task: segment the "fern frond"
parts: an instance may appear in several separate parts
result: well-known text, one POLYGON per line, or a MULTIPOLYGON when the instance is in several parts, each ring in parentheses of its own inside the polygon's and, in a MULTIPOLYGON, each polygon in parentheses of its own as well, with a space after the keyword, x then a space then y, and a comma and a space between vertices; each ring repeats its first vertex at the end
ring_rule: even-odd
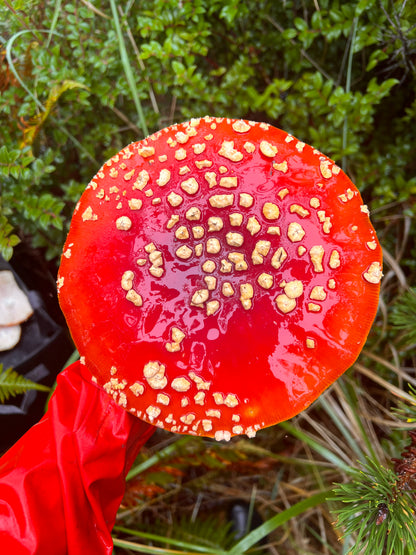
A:
POLYGON ((230 549, 235 541, 235 533, 232 529, 232 522, 224 522, 221 518, 215 515, 208 515, 203 518, 197 518, 193 520, 183 515, 177 522, 175 526, 175 537, 179 539, 209 548, 217 550, 226 549, 230 549))
MULTIPOLYGON (((173 546, 187 550, 186 553, 209 553, 210 555, 221 554, 232 547, 235 542, 235 534, 231 527, 231 522, 224 522, 223 519, 216 515, 210 515, 203 518, 191 519, 187 516, 183 516, 172 523, 168 524, 164 521, 158 520, 151 525, 145 525, 142 521, 141 526, 145 526, 145 530, 136 530, 116 525, 113 531, 117 533, 127 534, 131 537, 140 538, 158 543, 163 546, 159 548, 155 547, 155 550, 162 550, 170 553, 169 547, 173 546), (174 538, 171 537, 173 531, 174 538)), ((123 540, 117 539, 113 539, 116 546, 117 542, 123 540)))
POLYGON ((22 376, 15 371, 11 367, 4 370, 3 368, 3 364, 0 364, 0 403, 5 403, 10 397, 14 397, 20 394, 22 394, 29 390, 50 391, 50 388, 44 385, 32 381, 22 376))

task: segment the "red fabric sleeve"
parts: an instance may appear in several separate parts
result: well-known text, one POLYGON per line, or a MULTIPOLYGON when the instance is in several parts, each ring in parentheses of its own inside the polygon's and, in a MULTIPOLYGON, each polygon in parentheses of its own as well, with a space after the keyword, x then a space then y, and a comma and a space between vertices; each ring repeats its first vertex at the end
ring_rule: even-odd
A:
POLYGON ((0 460, 0 552, 16 555, 84 555, 88 553, 96 555, 111 554, 113 546, 111 534, 117 511, 125 490, 125 477, 139 450, 154 431, 153 427, 128 413, 118 405, 101 389, 91 382, 91 374, 77 361, 58 376, 56 390, 51 398, 47 412, 40 422, 31 428, 0 460))

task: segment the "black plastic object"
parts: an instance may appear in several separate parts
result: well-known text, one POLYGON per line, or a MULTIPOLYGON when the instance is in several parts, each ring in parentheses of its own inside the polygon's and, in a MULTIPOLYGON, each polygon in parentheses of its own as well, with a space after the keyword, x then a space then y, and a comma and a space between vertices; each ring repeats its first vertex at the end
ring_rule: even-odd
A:
MULTIPOLYGON (((45 308, 41 295, 36 291, 30 291, 11 266, 0 258, 0 270, 8 270, 13 272, 16 282, 28 297, 34 313, 27 321, 21 324, 22 331, 20 341, 13 349, 0 352, 0 361, 4 369, 11 367, 18 373, 31 380, 45 385, 52 386, 59 371, 60 371, 73 350, 66 331, 51 318, 45 308)), ((4 404, 0 405, 0 453, 4 451, 14 443, 21 435, 41 418, 44 412, 48 393, 31 390, 24 394, 11 398, 4 404)))
MULTIPOLYGON (((235 540, 237 541, 244 537, 247 533, 264 523, 263 522, 262 518, 256 510, 251 510, 249 504, 243 501, 238 501, 231 506, 229 512, 229 519, 231 522, 235 540)), ((263 543, 267 540, 264 538, 260 543, 263 543)))

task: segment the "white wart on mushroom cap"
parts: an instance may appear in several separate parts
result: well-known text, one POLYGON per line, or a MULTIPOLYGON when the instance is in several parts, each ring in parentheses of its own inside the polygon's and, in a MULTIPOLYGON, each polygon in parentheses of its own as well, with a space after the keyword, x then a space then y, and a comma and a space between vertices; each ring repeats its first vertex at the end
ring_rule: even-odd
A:
POLYGON ((205 117, 167 128, 142 141, 131 144, 105 163, 86 189, 76 209, 62 257, 58 283, 60 301, 76 345, 98 383, 122 406, 146 421, 175 432, 211 436, 223 440, 241 434, 253 436, 258 429, 292 417, 305 408, 355 361, 364 343, 376 313, 381 275, 381 250, 359 192, 340 168, 318 151, 271 125, 247 121, 205 117))

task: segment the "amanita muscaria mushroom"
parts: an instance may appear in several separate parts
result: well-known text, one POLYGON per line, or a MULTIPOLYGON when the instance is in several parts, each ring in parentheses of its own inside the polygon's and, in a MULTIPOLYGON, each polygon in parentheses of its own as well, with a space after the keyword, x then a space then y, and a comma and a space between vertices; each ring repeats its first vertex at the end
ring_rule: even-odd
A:
POLYGON ((81 356, 96 381, 124 408, 147 422, 171 431, 226 439, 239 434, 253 436, 258 429, 286 420, 306 408, 355 361, 366 339, 377 310, 382 254, 365 204, 349 178, 328 157, 290 135, 265 123, 207 117, 170 127, 130 145, 106 162, 89 184, 76 209, 63 253, 58 282, 60 303, 81 356))

